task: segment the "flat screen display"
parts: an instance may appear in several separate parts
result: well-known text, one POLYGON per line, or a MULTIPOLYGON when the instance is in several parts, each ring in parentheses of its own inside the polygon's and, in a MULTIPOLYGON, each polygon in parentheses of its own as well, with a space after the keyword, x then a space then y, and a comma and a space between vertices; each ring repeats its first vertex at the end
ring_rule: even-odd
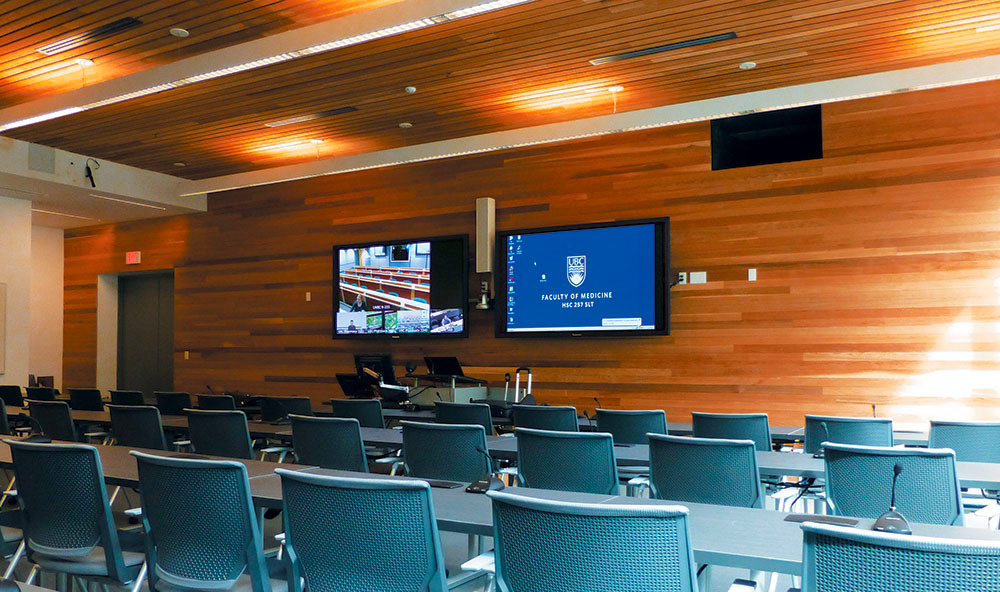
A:
POLYGON ((669 220, 660 219, 596 226, 505 232, 498 236, 498 307, 498 334, 502 336, 535 335, 633 335, 666 334, 668 330, 667 276, 669 220))
POLYGON ((437 239, 341 246, 334 248, 334 337, 447 335, 464 337, 467 312, 467 237, 449 237, 437 239))

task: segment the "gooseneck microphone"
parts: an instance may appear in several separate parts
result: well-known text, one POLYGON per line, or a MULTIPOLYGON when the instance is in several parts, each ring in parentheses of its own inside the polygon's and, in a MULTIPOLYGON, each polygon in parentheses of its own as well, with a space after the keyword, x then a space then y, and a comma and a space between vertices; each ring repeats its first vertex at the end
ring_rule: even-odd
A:
POLYGON ((913 534, 905 517, 896 510, 895 499, 897 480, 903 469, 902 465, 897 462, 893 468, 893 472, 890 507, 888 511, 881 515, 876 521, 872 530, 899 534, 913 534))
POLYGON ((493 475, 493 460, 489 453, 478 445, 474 448, 486 458, 488 467, 488 472, 477 480, 466 487, 465 491, 472 493, 485 493, 488 491, 496 491, 504 489, 505 485, 502 480, 493 475))

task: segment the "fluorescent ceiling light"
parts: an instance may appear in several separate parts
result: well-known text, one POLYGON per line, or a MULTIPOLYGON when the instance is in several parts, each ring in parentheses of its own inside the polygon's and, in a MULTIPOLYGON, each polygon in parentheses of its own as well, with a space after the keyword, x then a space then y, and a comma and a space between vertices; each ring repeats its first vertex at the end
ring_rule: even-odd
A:
POLYGON ((994 24, 982 26, 976 29, 977 32, 984 32, 995 31, 1000 30, 1000 22, 994 24))
POLYGON ((141 21, 133 17, 126 17, 121 19, 105 24, 71 37, 41 46, 36 51, 45 55, 55 55, 81 46, 93 41, 120 33, 141 25, 141 21))
POLYGON ((165 207, 143 203, 134 201, 117 198, 95 194, 88 194, 92 197, 100 199, 144 207, 149 208, 161 210, 165 211, 167 209, 165 207))
POLYGON ((88 220, 94 220, 99 221, 99 219, 83 216, 47 210, 36 208, 32 208, 31 211, 34 212, 65 217, 88 220))
POLYGON ((91 109, 121 102, 179 87, 185 85, 212 79, 336 49, 394 35, 493 10, 527 2, 532 0, 494 0, 494 1, 451 12, 409 22, 316 45, 295 51, 283 53, 220 69, 203 73, 90 103, 0 125, 0 132, 40 122, 91 109))
POLYGON ((269 151, 302 148, 323 143, 323 139, 311 139, 309 140, 300 140, 287 142, 279 144, 269 145, 257 148, 257 151, 269 151))

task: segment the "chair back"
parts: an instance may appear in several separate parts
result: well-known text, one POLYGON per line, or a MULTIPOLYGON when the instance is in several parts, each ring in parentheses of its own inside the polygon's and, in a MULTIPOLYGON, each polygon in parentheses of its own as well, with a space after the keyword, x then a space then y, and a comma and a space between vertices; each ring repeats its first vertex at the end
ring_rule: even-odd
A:
POLYGON ((7 414, 6 405, 2 398, 0 398, 0 435, 10 435, 12 434, 7 414))
POLYGON ((482 425, 488 435, 494 435, 494 430, 490 405, 483 403, 470 403, 436 402, 435 407, 435 414, 438 423, 447 424, 475 424, 482 425))
POLYGON ((203 410, 187 409, 189 438, 196 453, 200 454, 253 460, 254 456, 246 416, 242 411, 228 410, 203 410))
POLYGON ((763 508, 764 497, 761 486, 754 442, 750 440, 739 440, 653 435, 650 439, 650 478, 653 498, 678 501, 755 508, 763 508))
POLYGON ((1000 463, 1000 422, 979 422, 937 421, 931 420, 928 447, 933 448, 948 448, 955 451, 957 461, 964 462, 977 462, 1000 463))
POLYGON ((0 385, 0 399, 2 399, 5 405, 9 407, 20 408, 24 406, 24 398, 22 392, 21 387, 17 385, 0 385))
POLYGON ((828 442, 840 444, 875 446, 893 446, 892 420, 887 418, 863 418, 805 415, 805 433, 804 444, 805 452, 811 454, 816 452, 820 449, 823 442, 828 442))
POLYGON ((906 592, 957 592, 997 590, 1000 543, 990 540, 933 538, 922 536, 900 535, 846 527, 813 523, 801 525, 804 534, 802 591, 851 590, 906 592))
POLYGON ((897 463, 902 469, 896 484, 896 507, 909 521, 933 524, 962 525, 963 506, 953 451, 946 449, 895 448, 831 444, 825 449, 827 503, 834 514, 875 519, 889 509, 894 468, 897 463))
POLYGON ((185 410, 191 408, 191 394, 184 392, 171 392, 155 391, 154 395, 156 399, 156 405, 159 409, 162 415, 185 415, 185 410))
POLYGON ((472 482, 493 471, 487 456, 486 432, 482 425, 445 424, 425 423, 402 421, 403 458, 409 475, 420 478, 472 482))
POLYGON ((40 401, 56 401, 56 396, 55 389, 50 387, 26 387, 26 398, 28 399, 40 401))
POLYGON ((493 504, 496 580, 500 591, 543 590, 547 592, 571 592, 603 590, 627 590, 697 592, 697 585, 686 508, 673 505, 568 503, 517 495, 507 491, 487 493, 493 504))
POLYGON ((612 436, 606 433, 549 431, 526 428, 515 428, 518 453, 518 480, 525 487, 614 495, 618 494, 618 481, 612 436))
POLYGON ((314 414, 311 407, 311 400, 307 397, 269 397, 260 398, 261 412, 262 421, 276 421, 284 419, 290 415, 310 416, 314 414))
POLYGON ((80 558, 89 555, 97 546, 102 548, 108 576, 122 582, 127 577, 118 534, 108 500, 102 469, 97 451, 94 447, 78 444, 31 443, 12 440, 5 440, 10 447, 18 490, 18 499, 23 519, 24 537, 31 553, 57 559, 80 558))
POLYGON ((68 390, 70 407, 75 410, 98 411, 104 411, 104 403, 100 389, 80 388, 71 388, 66 390, 68 390))
POLYGON ((514 426, 542 430, 575 432, 579 430, 578 417, 576 408, 569 406, 516 405, 512 405, 512 419, 514 426))
POLYGON ((764 413, 729 414, 692 412, 692 432, 695 437, 704 438, 715 438, 737 440, 753 440, 756 450, 765 451, 772 451, 772 441, 769 426, 768 415, 764 413))
POLYGON ((596 423, 598 431, 611 434, 615 443, 622 444, 647 444, 649 440, 647 433, 667 434, 667 424, 664 410, 624 410, 602 409, 598 408, 596 412, 596 423))
POLYGON ((385 428, 385 424, 381 402, 376 399, 333 399, 330 401, 332 408, 332 415, 336 417, 344 417, 357 419, 362 427, 371 428, 385 428))
POLYGON ((358 420, 353 418, 316 417, 292 414, 288 416, 291 421, 293 445, 296 458, 300 464, 313 465, 328 469, 362 472, 369 472, 358 420))
POLYGON ((250 494, 246 468, 238 462, 164 457, 132 451, 137 461, 149 566, 150 589, 157 589, 158 580, 182 590, 230 590, 245 571, 250 576, 253 592, 270 592, 271 588, 264 560, 262 540, 250 494))
POLYGON ((141 391, 127 390, 110 390, 111 404, 116 405, 136 406, 147 405, 144 395, 141 391))
POLYGON ((282 480, 286 549, 309 591, 361 590, 446 592, 445 567, 429 486, 425 482, 394 479, 354 478, 326 476, 276 469, 282 480), (316 520, 317 515, 338 516, 336 520, 316 520), (402 550, 404 561, 390 549, 402 550))
POLYGON ((54 440, 60 440, 74 442, 79 440, 78 434, 73 421, 69 405, 62 401, 39 401, 28 399, 29 415, 38 422, 43 434, 54 440))
POLYGON ((144 405, 138 406, 108 405, 112 426, 112 431, 117 444, 123 446, 148 449, 167 450, 168 446, 162 426, 160 413, 156 407, 144 405))
POLYGON ((198 408, 204 410, 236 410, 235 400, 231 395, 197 394, 198 408))

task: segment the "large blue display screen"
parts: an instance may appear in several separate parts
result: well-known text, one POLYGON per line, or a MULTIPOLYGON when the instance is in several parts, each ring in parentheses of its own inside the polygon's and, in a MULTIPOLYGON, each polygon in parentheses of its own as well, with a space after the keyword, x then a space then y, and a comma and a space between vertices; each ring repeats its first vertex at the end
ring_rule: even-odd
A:
POLYGON ((508 333, 558 331, 639 331, 656 329, 657 292, 656 224, 632 225, 507 235, 506 243, 497 246, 506 251, 506 329, 508 333))

